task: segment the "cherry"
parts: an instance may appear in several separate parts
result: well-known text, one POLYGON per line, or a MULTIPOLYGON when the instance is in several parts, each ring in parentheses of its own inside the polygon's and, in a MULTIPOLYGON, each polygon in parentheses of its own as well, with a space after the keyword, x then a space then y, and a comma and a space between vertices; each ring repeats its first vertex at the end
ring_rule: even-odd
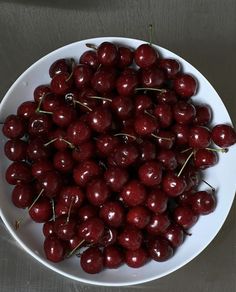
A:
POLYGON ((118 241, 121 246, 128 250, 136 250, 140 248, 142 243, 142 233, 138 229, 131 227, 127 226, 118 236, 118 241))
POLYGON ((111 92, 115 87, 115 78, 116 76, 114 72, 112 72, 110 68, 100 68, 100 69, 96 71, 92 78, 91 82, 92 88, 96 91, 101 94, 106 94, 111 92))
POLYGON ((112 191, 116 192, 120 192, 124 186, 128 181, 129 176, 127 170, 123 169, 125 168, 114 167, 110 167, 105 171, 104 176, 104 178, 106 183, 112 191))
POLYGON ((134 58, 135 62, 138 66, 142 68, 146 68, 150 67, 155 64, 159 56, 158 54, 153 47, 148 44, 142 44, 135 50, 134 54, 134 58))
POLYGON ((206 126, 211 122, 212 118, 212 112, 210 107, 211 106, 202 104, 200 105, 195 105, 196 113, 195 119, 194 120, 194 124, 200 126, 206 126))
POLYGON ((35 193, 35 189, 33 185, 31 184, 21 183, 23 184, 16 185, 13 190, 12 193, 12 201, 15 206, 19 208, 25 208, 29 207, 32 203, 35 193))
POLYGON ((183 176, 184 176, 187 184, 187 188, 186 186, 185 191, 188 191, 197 187, 199 184, 201 180, 201 176, 199 170, 195 169, 192 165, 190 166, 185 168, 183 172, 183 176))
POLYGON ((118 228, 116 227, 120 227, 124 222, 124 221, 125 216, 123 207, 119 202, 112 201, 102 204, 104 205, 100 208, 99 215, 99 216, 108 226, 118 228))
POLYGON ((4 125, 3 123, 2 131, 5 136, 10 139, 17 139, 23 137, 25 133, 25 124, 23 118, 22 118, 19 116, 13 115, 9 115, 5 120, 4 125))
POLYGON ((74 208, 79 208, 82 204, 85 198, 85 196, 80 187, 73 185, 69 185, 64 187, 63 187, 61 191, 60 192, 60 196, 59 194, 60 201, 63 201, 63 204, 68 207, 70 207, 72 203, 74 208))
POLYGON ((48 221, 43 224, 43 230, 42 228, 43 233, 46 238, 52 235, 54 235, 54 221, 48 221))
POLYGON ((81 186, 86 186, 89 181, 100 174, 101 170, 98 164, 95 162, 91 160, 86 160, 77 165, 73 170, 73 176, 75 183, 81 186))
POLYGON ((178 247, 183 243, 184 239, 184 234, 183 230, 179 225, 175 224, 171 224, 165 231, 163 234, 165 238, 169 241, 174 248, 178 247))
POLYGON ((216 200, 213 194, 209 192, 205 191, 198 191, 200 192, 196 192, 192 197, 191 195, 191 206, 194 212, 200 215, 206 215, 214 211, 214 210, 216 206, 216 200))
POLYGON ((86 190, 87 199, 92 205, 99 206, 105 203, 105 202, 108 198, 110 196, 110 192, 107 186, 106 185, 104 180, 100 179, 93 179, 92 181, 88 183, 86 190))
POLYGON ((40 103, 38 102, 42 99, 41 98, 45 96, 49 93, 51 93, 51 90, 49 86, 47 85, 39 85, 39 86, 35 88, 33 95, 34 95, 34 99, 36 103, 40 103))
POLYGON ((145 188, 141 183, 136 180, 130 180, 125 186, 122 191, 121 193, 121 197, 125 203, 129 206, 136 206, 144 203, 144 202, 146 198, 146 192, 145 188))
POLYGON ((52 63, 52 64, 49 69, 49 74, 52 79, 55 75, 62 73, 66 73, 69 72, 70 69, 68 63, 66 59, 59 59, 52 63))
POLYGON ((132 74, 123 74, 119 76, 116 82, 116 88, 119 95, 124 96, 130 96, 134 94, 135 90, 138 85, 138 79, 136 75, 132 74))
MULTIPOLYGON (((63 200, 58 200, 55 205, 55 215, 56 217, 67 214, 69 213, 69 207, 64 204, 63 200)), ((75 209, 72 207, 71 206, 70 210, 70 214, 75 213, 75 209)))
POLYGON ((74 161, 71 152, 67 151, 69 150, 65 150, 63 151, 57 151, 54 156, 53 159, 53 164, 56 170, 60 171, 61 172, 66 173, 72 171, 74 163, 74 161))
POLYGON ((149 95, 141 94, 143 95, 137 95, 135 99, 135 106, 134 104, 135 112, 136 114, 143 113, 147 110, 149 110, 152 106, 152 101, 151 97, 147 96, 149 95))
POLYGON ((39 178, 42 174, 53 170, 53 164, 49 161, 45 159, 43 159, 41 160, 35 161, 31 166, 31 171, 34 178, 39 178))
POLYGON ((97 56, 97 52, 96 52, 92 50, 89 50, 85 52, 81 55, 79 62, 81 64, 90 66, 93 70, 96 70, 98 68, 99 64, 98 58, 97 56))
POLYGON ((167 260, 173 256, 173 249, 167 239, 163 238, 159 237, 161 238, 156 238, 149 241, 148 244, 148 252, 151 258, 156 261, 158 262, 162 262, 167 260))
POLYGON ((161 213, 165 212, 167 208, 168 198, 166 194, 160 189, 154 189, 149 193, 146 201, 146 205, 148 209, 155 213, 161 213))
POLYGON ((104 260, 102 253, 98 247, 90 247, 87 249, 82 253, 80 263, 83 270, 87 273, 91 274, 95 274, 101 272, 103 268, 103 264, 104 260))
POLYGON ((170 225, 170 221, 168 215, 165 213, 159 213, 152 215, 151 219, 146 227, 147 232, 153 235, 157 235, 164 232, 168 227, 170 225))
POLYGON ((80 65, 79 65, 74 68, 73 74, 75 86, 79 89, 89 86, 93 75, 93 70, 87 65, 82 65, 84 64, 80 65))
POLYGON ((117 230, 113 228, 110 228, 106 227, 105 231, 103 236, 99 242, 100 245, 104 247, 112 245, 116 243, 117 235, 117 230))
POLYGON ((43 139, 39 138, 34 138, 28 142, 28 145, 26 150, 28 158, 33 161, 44 159, 47 159, 50 155, 50 150, 49 148, 44 146, 45 144, 43 139))
POLYGON ((175 222, 181 226, 185 229, 189 229, 190 228, 197 222, 198 218, 198 216, 190 207, 186 206, 178 206, 174 211, 173 215, 175 222))
POLYGON ((160 124, 161 128, 166 128, 170 126, 171 126, 173 119, 172 107, 168 104, 164 103, 161 103, 157 105, 154 110, 154 114, 158 120, 158 121, 160 124))
POLYGON ((193 148, 206 148, 210 145, 211 141, 211 134, 209 129, 205 127, 201 126, 195 126, 191 128, 189 134, 189 146, 193 148))
POLYGON ((188 103, 184 101, 179 101, 173 106, 173 110, 174 118, 178 124, 188 124, 192 123, 195 117, 196 113, 196 111, 194 105, 190 103, 188 103))
POLYGON ((194 164, 196 168, 201 169, 205 169, 214 166, 218 161, 218 157, 216 152, 206 149, 199 149, 195 152, 194 157, 194 164))
POLYGON ((187 99, 196 94, 197 88, 197 83, 195 79, 190 75, 186 74, 180 74, 174 79, 173 86, 173 87, 177 94, 181 96, 181 98, 187 99))
POLYGON ((115 147, 112 154, 113 156, 114 161, 116 165, 122 167, 126 167, 132 165, 137 159, 139 155, 137 147, 133 144, 129 143, 130 144, 120 144, 115 147))
POLYGON ((14 185, 22 183, 29 183, 32 179, 30 165, 25 162, 12 162, 8 167, 6 171, 5 177, 7 182, 12 185, 14 185))
POLYGON ((185 180, 182 176, 178 176, 172 172, 169 172, 163 177, 162 182, 162 186, 163 190, 168 196, 173 197, 179 196, 179 195, 183 193, 187 185, 185 180))
POLYGON ((98 150, 100 155, 104 156, 108 156, 113 150, 118 143, 119 141, 117 137, 111 136, 107 134, 103 135, 100 135, 96 141, 96 145, 97 149, 98 150))
POLYGON ((111 113, 108 109, 100 107, 93 111, 89 113, 88 120, 88 122, 91 128, 95 131, 99 133, 103 133, 111 127, 112 121, 112 117, 111 113))
POLYGON ((174 151, 166 149, 162 149, 158 152, 157 159, 158 161, 162 163, 163 167, 167 170, 172 170, 176 169, 177 165, 177 161, 176 156, 174 151))
POLYGON ((28 131, 30 135, 35 136, 41 136, 48 135, 48 134, 52 127, 52 122, 51 117, 47 114, 40 113, 36 113, 30 117, 28 125, 28 131))
POLYGON ((190 206, 191 204, 191 199, 194 193, 194 191, 190 189, 191 190, 187 190, 183 192, 179 197, 178 195, 177 201, 179 205, 186 205, 190 206))
POLYGON ((54 223, 54 231, 59 238, 63 240, 69 240, 75 235, 76 229, 76 221, 74 218, 70 217, 68 221, 68 215, 64 215, 57 217, 54 223))
POLYGON ((159 147, 159 148, 166 149, 171 149, 173 146, 175 142, 176 137, 174 132, 167 130, 160 130, 158 134, 157 138, 155 137, 156 140, 159 147))
POLYGON ((139 146, 139 153, 140 151, 139 159, 141 162, 145 162, 150 160, 154 160, 156 157, 157 153, 157 149, 154 143, 153 143, 148 140, 144 140, 139 146))
POLYGON ((181 146, 187 145, 188 144, 188 140, 189 134, 190 129, 188 125, 178 124, 174 124, 171 129, 175 134, 176 136, 176 145, 181 146))
POLYGON ((79 162, 81 162, 90 159, 94 154, 95 150, 95 146, 93 142, 91 141, 89 141, 79 145, 79 148, 74 148, 72 152, 72 155, 73 159, 79 162))
POLYGON ((56 110, 57 110, 57 108, 63 104, 61 96, 57 96, 57 95, 50 93, 52 94, 47 94, 46 97, 45 95, 41 104, 41 109, 44 111, 48 112, 52 112, 56 110))
MULTIPOLYGON (((91 88, 82 88, 80 91, 76 90, 71 90, 65 97, 66 100, 68 100, 68 103, 72 104, 77 105, 80 111, 83 112, 87 113, 87 112, 91 111, 96 108, 97 104, 97 100, 90 97, 98 95, 97 94, 96 91, 95 91, 91 88)), ((81 116, 84 117, 86 116, 81 116)))
POLYGON ((26 158, 26 150, 27 144, 26 142, 22 140, 17 139, 15 140, 8 140, 5 145, 4 148, 4 152, 6 156, 9 160, 15 161, 19 161, 27 159, 26 158))
POLYGON ((64 246, 61 240, 56 237, 52 235, 53 236, 46 237, 45 241, 44 242, 44 251, 47 259, 53 262, 59 262, 63 260, 64 259, 65 251, 64 246))
POLYGON ((151 135, 153 133, 157 130, 159 129, 159 125, 156 119, 146 114, 140 114, 136 116, 134 123, 134 128, 136 133, 141 136, 151 135))
POLYGON ((236 133, 233 127, 229 125, 223 124, 219 124, 215 126, 214 126, 212 130, 211 137, 214 143, 220 147, 228 147, 236 143, 236 133))
POLYGON ((73 83, 71 76, 68 72, 62 72, 58 74, 57 74, 53 77, 51 81, 50 86, 52 92, 59 95, 63 95, 67 93, 70 89, 72 86, 72 81, 73 83))
POLYGON ((125 119, 129 118, 131 114, 133 109, 133 105, 132 101, 129 97, 121 96, 116 96, 116 97, 112 99, 112 101, 111 106, 116 115, 121 119, 125 119))
POLYGON ((50 220, 52 216, 52 208, 51 203, 49 199, 44 197, 42 197, 38 199, 30 209, 29 212, 29 214, 32 220, 38 223, 42 223, 46 222, 50 220))
POLYGON ((103 221, 98 218, 94 217, 90 217, 92 218, 89 218, 85 221, 81 223, 78 227, 78 236, 90 243, 97 243, 102 237, 104 233, 104 225, 103 221))
POLYGON ((133 51, 130 49, 126 47, 119 47, 118 50, 118 67, 122 69, 127 67, 131 65, 133 61, 133 51))
POLYGON ((97 210, 94 206, 90 205, 83 205, 83 206, 79 208, 78 212, 78 216, 79 218, 82 222, 88 220, 89 218, 96 217, 97 215, 97 210))
POLYGON ((159 103, 163 103, 171 105, 174 105, 177 101, 177 97, 174 91, 168 90, 164 90, 166 91, 159 92, 156 96, 157 102, 159 103))
POLYGON ((57 150, 61 150, 62 151, 67 149, 68 147, 68 143, 66 141, 66 133, 63 129, 59 128, 57 128, 51 132, 50 131, 49 139, 52 140, 48 142, 50 142, 49 145, 52 144, 57 150))
POLYGON ((101 43, 97 49, 97 55, 99 63, 103 65, 104 66, 112 66, 116 65, 118 56, 118 52, 116 46, 113 44, 109 42, 103 42, 102 45, 101 43))
POLYGON ((149 223, 150 219, 150 211, 144 207, 142 206, 137 206, 130 209, 129 210, 127 214, 127 223, 133 226, 139 228, 137 229, 142 229, 149 223))
POLYGON ((138 268, 142 267, 146 263, 148 259, 148 255, 146 250, 142 248, 139 248, 139 249, 132 251, 134 250, 126 250, 125 255, 125 262, 129 267, 134 268, 138 268))
POLYGON ((141 70, 141 77, 140 75, 141 82, 144 87, 151 88, 158 88, 162 87, 165 81, 165 76, 162 70, 159 69, 154 67, 150 67, 152 68, 149 68, 141 70))
POLYGON ((180 71, 181 67, 179 62, 177 60, 173 59, 160 59, 158 64, 159 68, 160 68, 165 72, 168 79, 173 79, 177 76, 180 71))
POLYGON ((162 166, 159 162, 155 161, 147 161, 139 168, 138 173, 140 179, 143 184, 147 186, 154 186, 159 185, 162 179, 162 166))
POLYGON ((74 236, 67 241, 68 246, 69 250, 74 252, 74 251, 78 249, 78 247, 82 247, 83 245, 83 240, 78 236, 76 235, 74 236))
POLYGON ((58 107, 56 107, 58 108, 54 111, 52 116, 54 124, 55 124, 60 127, 65 128, 67 127, 75 120, 76 116, 76 112, 74 108, 70 106, 62 105, 58 107))
POLYGON ((62 182, 61 177, 58 172, 54 171, 44 172, 38 179, 41 187, 41 189, 43 189, 46 196, 50 198, 57 196, 58 192, 59 193, 62 186, 62 182))
POLYGON ((33 115, 34 115, 35 112, 37 108, 37 104, 33 101, 25 101, 27 102, 23 102, 18 108, 17 111, 17 115, 26 120, 27 120, 33 115))
POLYGON ((111 269, 115 269, 119 267, 123 262, 123 255, 120 249, 117 247, 113 245, 108 245, 110 246, 105 247, 103 251, 104 261, 104 266, 107 268, 111 269))

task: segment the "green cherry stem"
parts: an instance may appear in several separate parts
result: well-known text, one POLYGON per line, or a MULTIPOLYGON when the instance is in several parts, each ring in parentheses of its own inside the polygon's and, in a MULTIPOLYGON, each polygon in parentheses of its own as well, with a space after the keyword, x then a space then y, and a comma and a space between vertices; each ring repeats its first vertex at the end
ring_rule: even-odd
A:
POLYGON ((193 156, 194 152, 190 152, 192 153, 190 154, 181 168, 177 176, 178 177, 181 175, 188 162, 192 156, 193 156))

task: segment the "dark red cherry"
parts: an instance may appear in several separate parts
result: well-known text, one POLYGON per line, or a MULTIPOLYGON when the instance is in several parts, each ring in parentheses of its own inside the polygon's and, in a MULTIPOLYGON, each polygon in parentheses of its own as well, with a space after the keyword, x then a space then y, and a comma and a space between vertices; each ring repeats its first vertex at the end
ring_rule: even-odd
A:
POLYGON ((116 96, 116 97, 112 99, 112 101, 111 106, 113 110, 118 117, 119 118, 123 120, 129 118, 131 114, 133 109, 133 105, 132 101, 129 97, 121 96, 116 96))
POLYGON ((206 148, 210 145, 211 141, 211 133, 209 129, 205 127, 201 126, 195 126, 191 128, 189 134, 189 146, 193 148, 206 148))
POLYGON ((114 149, 113 153, 112 153, 114 161, 115 162, 117 166, 124 167, 126 167, 133 164, 135 162, 139 155, 138 150, 136 146, 130 143, 128 144, 123 144, 117 145, 114 149))
POLYGON ((152 216, 147 226, 146 227, 147 232, 153 235, 157 235, 164 232, 168 227, 170 225, 170 221, 168 215, 165 213, 159 213, 152 215, 152 216))
POLYGON ((33 161, 44 159, 47 159, 50 155, 50 148, 45 146, 45 143, 43 139, 39 138, 34 138, 28 142, 28 145, 26 150, 28 158, 33 161))
POLYGON ((54 124, 55 124, 60 127, 65 128, 67 127, 75 120, 76 116, 76 112, 74 108, 68 105, 62 105, 58 107, 56 107, 58 108, 54 111, 52 116, 54 124))
POLYGON ((98 247, 90 247, 84 251, 81 256, 80 263, 82 268, 85 272, 90 274, 94 274, 98 273, 102 271, 103 267, 104 258, 102 253, 98 247))
POLYGON ((50 237, 48 236, 54 235, 54 227, 53 229, 54 225, 54 221, 48 221, 43 224, 43 228, 42 230, 45 237, 50 237))
POLYGON ((39 86, 35 88, 33 95, 34 95, 34 99, 36 103, 40 103, 38 102, 42 99, 41 98, 45 96, 49 93, 51 93, 51 90, 49 86, 47 85, 39 85, 39 86))
POLYGON ((9 115, 5 120, 2 129, 2 131, 5 136, 10 139, 17 139, 23 137, 25 133, 25 124, 23 118, 19 116, 13 115, 9 115))
POLYGON ((175 224, 171 224, 165 231, 163 235, 171 244, 174 248, 178 247, 183 243, 184 239, 184 234, 183 230, 179 225, 175 224))
POLYGON ((74 69, 73 74, 75 86, 79 89, 89 86, 93 75, 93 71, 90 67, 86 65, 80 64, 81 65, 77 65, 74 69))
POLYGON ((182 192, 183 193, 187 185, 185 180, 182 176, 178 176, 172 172, 170 172, 163 176, 162 182, 162 186, 163 190, 168 196, 173 197, 179 196, 182 192))
POLYGON ((157 148, 154 143, 150 142, 152 141, 144 140, 139 146, 139 153, 140 151, 139 159, 141 162, 145 162, 150 160, 154 160, 156 158, 157 152, 157 148))
POLYGON ((54 231, 59 238, 63 240, 69 240, 75 235, 76 231, 76 220, 72 217, 70 217, 68 221, 68 215, 64 215, 57 217, 54 223, 54 231))
POLYGON ((195 168, 191 165, 188 166, 190 167, 185 167, 184 172, 183 170, 183 175, 185 178, 187 185, 185 191, 188 191, 195 188, 200 184, 201 180, 201 172, 195 168))
POLYGON ((78 247, 82 247, 84 245, 83 243, 83 239, 76 235, 74 236, 67 241, 69 251, 74 251, 78 249, 78 247))
POLYGON ((150 67, 152 68, 149 68, 141 70, 141 77, 140 75, 141 82, 143 87, 152 88, 158 88, 162 87, 165 81, 165 76, 162 70, 159 69, 154 67, 150 67))
POLYGON ((53 236, 46 237, 46 238, 44 242, 44 251, 47 259, 51 261, 56 263, 62 261, 64 258, 65 252, 64 245, 61 240, 56 237, 52 235, 53 236))
POLYGON ((135 106, 135 112, 136 114, 143 113, 147 110, 147 111, 151 108, 153 103, 152 104, 152 99, 148 95, 142 94, 143 95, 139 94, 141 95, 137 95, 135 99, 135 103, 134 108, 135 106))
POLYGON ((94 74, 92 79, 91 82, 92 88, 97 92, 101 94, 107 94, 111 92, 115 87, 115 83, 116 75, 110 68, 101 68, 94 74))
POLYGON ((99 133, 103 133, 111 127, 112 121, 112 117, 111 113, 108 109, 100 107, 100 108, 97 109, 89 113, 88 121, 91 128, 95 131, 99 133))
POLYGON ((32 204, 34 196, 35 196, 35 189, 33 185, 31 184, 21 183, 23 184, 16 185, 13 190, 12 193, 12 201, 15 206, 19 208, 26 208, 30 206, 32 204))
POLYGON ((197 222, 198 218, 198 216, 190 207, 186 206, 178 206, 174 211, 173 215, 175 222, 181 226, 185 229, 189 229, 190 228, 197 222))
POLYGON ((121 246, 128 250, 136 250, 140 248, 142 243, 142 233, 138 229, 131 227, 127 226, 118 236, 118 241, 121 246))
POLYGON ((163 238, 159 237, 161 238, 156 238, 149 241, 147 249, 149 254, 152 259, 158 262, 162 262, 167 260, 172 257, 174 252, 173 249, 167 239, 163 238))
POLYGON ((79 208, 78 212, 78 216, 79 218, 82 222, 88 220, 89 218, 96 217, 97 215, 97 209, 93 206, 89 204, 90 205, 83 205, 83 206, 79 208))
POLYGON ((26 120, 28 120, 33 114, 34 116, 35 110, 36 112, 37 104, 33 101, 25 101, 27 102, 23 102, 18 108, 17 111, 17 115, 26 120))
POLYGON ((91 67, 94 71, 95 70, 98 68, 99 64, 98 58, 97 56, 97 52, 96 52, 92 50, 89 50, 85 52, 81 55, 79 62, 81 64, 87 65, 91 67))
POLYGON ((13 163, 9 165, 6 171, 5 176, 6 180, 9 184, 14 185, 22 183, 29 183, 32 179, 30 165, 25 162, 13 162, 13 163))
POLYGON ((55 75, 62 73, 66 73, 70 71, 70 69, 68 63, 66 59, 59 59, 52 63, 52 64, 49 69, 49 74, 52 79, 55 75))
POLYGON ((77 162, 81 162, 92 158, 94 156, 95 150, 95 146, 93 142, 94 141, 89 141, 79 145, 79 148, 74 148, 72 151, 72 155, 73 159, 77 161, 77 162))
POLYGON ((51 94, 46 95, 43 99, 41 106, 41 109, 48 112, 52 112, 56 110, 57 108, 63 104, 63 98, 61 96, 57 96, 57 95, 51 93, 51 94))
POLYGON ((170 90, 167 90, 163 91, 157 94, 156 97, 158 103, 163 103, 171 105, 174 105, 177 101, 177 97, 175 92, 170 90))
POLYGON ((156 189, 158 188, 154 189, 148 194, 146 202, 146 207, 147 205, 148 209, 155 213, 161 213, 165 212, 167 208, 168 198, 166 194, 160 189, 156 189))
POLYGON ((32 220, 38 223, 42 223, 46 222, 50 220, 52 216, 52 207, 51 203, 49 199, 44 197, 41 197, 36 201, 29 211, 29 214, 32 220))
POLYGON ((188 125, 178 124, 174 124, 171 129, 175 134, 176 138, 176 144, 180 146, 183 146, 188 144, 188 140, 189 134, 190 129, 188 125))
POLYGON ((73 123, 71 123, 67 129, 67 138, 72 144, 76 146, 88 141, 91 136, 91 131, 88 125, 84 123, 81 121, 76 121, 73 123))
POLYGON ((67 150, 63 150, 65 151, 57 151, 53 157, 53 164, 56 170, 60 171, 61 172, 66 173, 72 171, 74 165, 74 161, 71 152, 67 150))
POLYGON ((158 130, 159 130, 159 125, 157 121, 154 117, 152 117, 147 114, 140 114, 136 116, 134 123, 134 127, 135 131, 138 135, 143 136, 150 135, 158 130))
POLYGON ((104 233, 104 224, 102 220, 98 218, 94 217, 90 217, 92 218, 89 218, 85 221, 78 225, 78 236, 90 243, 97 243, 102 237, 104 233))
POLYGON ((4 152, 6 156, 9 160, 15 161, 19 161, 27 159, 26 158, 26 152, 27 144, 26 142, 22 140, 17 139, 15 140, 8 140, 4 146, 4 152))
POLYGON ((75 183, 81 186, 86 186, 89 181, 100 174, 101 170, 98 164, 95 162, 91 160, 86 160, 77 165, 73 170, 73 176, 75 183))
POLYGON ((200 105, 195 105, 196 113, 195 119, 194 120, 194 124, 200 126, 206 126, 211 122, 212 118, 212 111, 209 105, 202 104, 200 105))
POLYGON ((99 212, 99 216, 108 226, 116 228, 121 226, 122 225, 123 225, 125 217, 125 212, 123 207, 119 202, 111 201, 103 204, 104 205, 101 207, 99 212))
POLYGON ((71 204, 74 208, 79 208, 83 202, 85 198, 85 196, 79 186, 71 185, 61 188, 63 189, 60 192, 60 196, 59 194, 60 201, 63 201, 63 204, 70 208, 71 204))
POLYGON ((124 186, 127 182, 129 177, 127 170, 123 168, 115 167, 110 167, 105 171, 104 176, 104 178, 106 183, 112 191, 117 192, 121 191, 124 186))
POLYGON ((63 95, 67 93, 71 89, 73 81, 70 74, 67 72, 62 72, 60 73, 55 75, 52 79, 50 84, 50 88, 52 92, 59 95, 63 95))
POLYGON ((175 153, 174 151, 167 149, 162 149, 158 152, 157 159, 158 161, 162 163, 163 167, 167 170, 172 170, 176 169, 177 165, 178 165, 175 153))
POLYGON ((187 99, 196 94, 197 88, 197 81, 191 75, 185 74, 180 74, 174 79, 173 86, 173 87, 176 93, 180 96, 185 99, 187 99))
POLYGON ((86 196, 88 200, 91 204, 96 206, 100 206, 105 203, 105 202, 108 198, 110 196, 110 192, 103 179, 93 179, 92 181, 88 183, 86 190, 86 196))
POLYGON ((160 124, 161 128, 165 128, 169 127, 172 123, 173 119, 173 115, 171 106, 169 104, 163 103, 161 103, 157 105, 154 110, 154 114, 158 120, 158 121, 160 124))
POLYGON ((38 179, 41 187, 44 191, 44 193, 47 197, 51 198, 57 196, 59 193, 61 189, 62 185, 62 181, 61 177, 58 172, 54 171, 48 171, 50 172, 43 173, 38 179))
POLYGON ((139 181, 135 180, 131 180, 126 184, 121 193, 121 196, 124 202, 129 206, 136 206, 142 204, 143 204, 146 199, 146 190, 145 188, 139 181))
POLYGON ((212 130, 211 137, 213 141, 217 146, 222 147, 228 147, 236 143, 236 133, 233 127, 229 125, 225 124, 219 124, 212 128, 212 130))
POLYGON ((31 166, 31 171, 34 178, 38 178, 44 173, 49 172, 47 171, 52 171, 54 169, 53 165, 50 161, 45 159, 40 159, 42 160, 35 161, 31 166))
POLYGON ((121 251, 117 246, 113 245, 108 245, 110 246, 105 247, 103 251, 104 261, 104 266, 107 268, 111 269, 115 269, 119 267, 123 262, 123 255, 121 251))
POLYGON ((146 68, 150 67, 155 64, 159 56, 155 49, 151 46, 148 44, 142 44, 135 50, 134 54, 134 58, 135 62, 138 66, 142 68, 146 68))
POLYGON ((212 192, 204 191, 198 191, 200 192, 196 192, 192 197, 191 195, 191 206, 194 212, 200 215, 206 215, 214 211, 214 210, 216 206, 216 200, 214 194, 210 193, 212 192))
POLYGON ((125 262, 129 267, 134 268, 139 268, 146 264, 146 263, 148 259, 148 255, 146 250, 142 248, 140 248, 138 249, 133 251, 131 250, 126 250, 125 253, 125 262))
POLYGON ((141 182, 147 186, 154 186, 159 185, 162 179, 162 166, 159 162, 155 161, 147 161, 139 168, 138 173, 141 182))
POLYGON ((126 74, 128 75, 120 75, 117 80, 116 83, 116 88, 119 94, 119 95, 124 96, 130 96, 134 94, 135 92, 135 90, 138 85, 138 79, 136 75, 130 74, 126 74))
POLYGON ((48 134, 52 127, 52 121, 50 115, 41 113, 36 113, 30 117, 28 125, 28 131, 30 135, 35 136, 39 136, 48 135, 48 134))
POLYGON ((191 199, 194 193, 195 192, 191 189, 189 190, 187 190, 183 192, 179 197, 178 195, 177 201, 179 205, 185 205, 190 206, 191 204, 191 199))
POLYGON ((104 247, 112 245, 116 243, 117 237, 117 229, 113 228, 110 228, 106 227, 104 233, 104 234, 100 241, 99 242, 100 245, 104 247))
POLYGON ((218 161, 218 157, 217 152, 206 149, 198 149, 194 154, 194 165, 199 169, 205 169, 214 166, 218 161))
POLYGON ((159 68, 160 68, 165 72, 168 79, 174 79, 180 71, 181 70, 181 66, 180 64, 177 60, 173 59, 160 59, 158 64, 159 68))
POLYGON ((119 47, 118 50, 118 63, 117 61, 118 67, 122 69, 131 65, 133 61, 133 51, 130 49, 126 47, 119 47))
POLYGON ((151 217, 150 215, 150 211, 144 207, 142 206, 136 206, 134 207, 129 209, 128 213, 127 214, 127 223, 139 229, 143 229, 149 222, 151 217))
POLYGON ((190 103, 183 101, 178 101, 173 107, 173 112, 174 118, 178 124, 188 124, 192 123, 195 117, 196 113, 196 111, 194 105, 190 103))
POLYGON ((98 46, 97 51, 98 62, 104 66, 112 66, 116 65, 118 56, 118 52, 116 46, 113 44, 109 42, 104 42, 98 46))
POLYGON ((96 145, 97 149, 102 156, 106 156, 110 154, 118 143, 119 142, 118 138, 107 134, 99 136, 97 140, 96 141, 96 145))
POLYGON ((173 131, 165 130, 161 130, 158 132, 158 136, 154 138, 156 140, 159 147, 159 148, 166 149, 171 149, 173 146, 175 142, 176 138, 175 133, 173 131))

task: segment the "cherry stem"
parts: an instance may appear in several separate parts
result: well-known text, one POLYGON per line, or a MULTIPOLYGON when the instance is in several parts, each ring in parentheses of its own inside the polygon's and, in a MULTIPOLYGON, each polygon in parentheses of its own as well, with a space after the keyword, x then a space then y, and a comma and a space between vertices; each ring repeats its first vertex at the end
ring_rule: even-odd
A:
POLYGON ((152 24, 149 24, 149 44, 151 47, 152 43, 153 32, 153 28, 152 24))
POLYGON ((215 188, 206 181, 203 179, 202 178, 202 182, 203 182, 211 188, 212 192, 215 192, 215 188))
POLYGON ((188 162, 192 156, 193 156, 194 152, 191 152, 191 153, 186 160, 179 172, 177 176, 178 178, 180 176, 188 162))
POLYGON ((51 199, 52 209, 53 215, 52 219, 55 223, 56 216, 55 215, 55 203, 53 199, 51 199))
POLYGON ((66 257, 68 258, 72 256, 77 249, 86 241, 84 240, 82 240, 72 251, 68 253, 66 257))
POLYGON ((86 108, 90 111, 92 111, 92 109, 86 105, 82 103, 77 100, 74 100, 74 103, 77 103, 82 106, 86 108))
POLYGON ((62 141, 69 145, 70 148, 73 149, 76 147, 71 143, 63 138, 61 138, 62 141))
POLYGON ((37 112, 47 114, 51 114, 52 116, 53 112, 43 111, 44 110, 40 110, 37 112))
POLYGON ((50 141, 44 144, 44 147, 46 147, 52 143, 58 140, 58 138, 54 138, 56 139, 53 139, 50 141))
POLYGON ((162 139, 163 140, 170 141, 173 139, 169 138, 158 136, 152 133, 151 136, 157 139, 162 139))
POLYGON ((151 88, 147 88, 143 87, 145 88, 138 88, 134 89, 137 91, 144 90, 156 91, 161 92, 166 92, 166 89, 151 88))
POLYGON ((74 203, 74 197, 72 197, 69 208, 67 218, 66 220, 67 222, 68 223, 70 219, 71 211, 72 207, 74 203))
POLYGON ((44 93, 41 97, 39 101, 38 105, 35 111, 36 112, 40 112, 41 105, 43 101, 44 97, 45 99, 46 94, 44 93))
POLYGON ((155 119, 157 118, 146 110, 143 112, 145 113, 151 117, 155 119))
POLYGON ((101 166, 106 170, 107 170, 107 166, 101 161, 100 161, 97 163, 101 166))
MULTIPOLYGON (((40 197, 42 194, 44 190, 43 188, 38 195, 28 209, 28 213, 40 197)), ((19 228, 22 221, 25 217, 21 217, 21 218, 15 221, 15 229, 17 230, 19 228)))
POLYGON ((184 150, 179 153, 184 153, 190 151, 188 150, 192 150, 192 148, 188 148, 184 150))
POLYGON ((116 133, 118 134, 114 134, 114 136, 126 136, 131 138, 135 140, 138 139, 134 136, 126 133, 116 133))
POLYGON ((70 63, 71 67, 71 71, 74 72, 74 69, 76 65, 75 59, 73 58, 71 58, 70 61, 71 65, 70 63))
POLYGON ((228 152, 228 148, 204 148, 210 151, 216 152, 227 153, 228 152))
POLYGON ((112 102, 112 99, 103 97, 95 96, 90 96, 87 98, 96 99, 107 101, 112 102))
POLYGON ((88 43, 86 43, 86 45, 87 47, 92 49, 97 50, 98 47, 96 45, 88 43))

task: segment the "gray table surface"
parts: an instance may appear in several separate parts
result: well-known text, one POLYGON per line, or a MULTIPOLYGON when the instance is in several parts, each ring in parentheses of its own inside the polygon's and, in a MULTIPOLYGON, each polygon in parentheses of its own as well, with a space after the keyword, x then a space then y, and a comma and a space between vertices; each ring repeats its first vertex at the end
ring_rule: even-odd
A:
MULTIPOLYGON (((120 1, 96 0, 72 0, 68 1, 58 0, 38 1, 22 0, 0 0, 0 96, 2 97, 15 79, 30 65, 45 54, 68 43, 87 38, 101 36, 122 36, 141 39, 147 39, 147 27, 150 22, 154 25, 154 33, 153 42, 177 53, 198 68, 211 82, 222 98, 234 122, 236 118, 235 76, 236 62, 236 0, 152 0, 147 1, 133 0, 120 1)), ((138 291, 199 291, 232 292, 236 291, 236 279, 235 275, 236 267, 236 207, 235 203, 222 229, 210 245, 193 261, 179 270, 163 278, 146 284, 125 288, 110 288, 96 287, 83 284, 64 278, 43 267, 23 251, 18 246, 0 222, 0 292, 14 292, 65 291, 69 292, 80 291, 138 291)))

